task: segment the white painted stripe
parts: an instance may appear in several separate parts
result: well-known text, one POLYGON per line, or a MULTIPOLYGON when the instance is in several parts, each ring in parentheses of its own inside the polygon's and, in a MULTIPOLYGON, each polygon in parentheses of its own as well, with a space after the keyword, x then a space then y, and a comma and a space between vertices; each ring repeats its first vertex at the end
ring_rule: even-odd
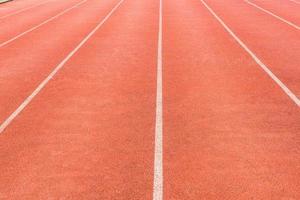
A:
POLYGON ((15 119, 15 117, 19 115, 20 113, 33 99, 46 85, 56 74, 70 59, 88 40, 108 19, 121 4, 124 0, 121 0, 107 15, 87 36, 63 59, 54 69, 47 77, 47 78, 42 81, 38 86, 23 102, 0 126, 0 134, 4 131, 7 126, 15 119))
POLYGON ((300 27, 293 23, 280 17, 277 15, 259 6, 247 0, 243 0, 247 3, 260 10, 270 15, 283 22, 299 30, 300 30, 300 27))
POLYGON ((295 4, 300 4, 300 2, 293 0, 289 0, 292 2, 297 3, 295 4))
POLYGON ((42 26, 55 19, 71 10, 86 2, 88 0, 84 0, 80 2, 75 4, 75 5, 71 7, 66 9, 58 14, 52 17, 37 25, 25 31, 10 39, 0 44, 0 48, 6 45, 23 36, 28 33, 33 31, 42 26))
POLYGON ((0 17, 0 20, 6 18, 10 16, 12 16, 25 11, 31 9, 42 5, 47 3, 51 1, 52 0, 48 0, 46 1, 45 1, 41 3, 27 7, 19 10, 15 12, 13 12, 11 13, 0 17))
POLYGON ((240 45, 254 60, 270 77, 274 80, 285 93, 289 96, 291 100, 293 100, 296 105, 300 107, 300 101, 299 99, 284 83, 280 81, 280 79, 276 77, 268 67, 256 56, 238 37, 223 21, 220 17, 218 17, 216 13, 210 8, 204 0, 200 0, 209 11, 219 22, 225 29, 240 45))
POLYGON ((162 22, 162 0, 160 0, 159 3, 159 23, 158 38, 157 61, 157 80, 156 103, 156 111, 155 134, 155 142, 154 163, 154 172, 153 195, 153 200, 162 200, 163 198, 163 106, 162 83, 162 22))

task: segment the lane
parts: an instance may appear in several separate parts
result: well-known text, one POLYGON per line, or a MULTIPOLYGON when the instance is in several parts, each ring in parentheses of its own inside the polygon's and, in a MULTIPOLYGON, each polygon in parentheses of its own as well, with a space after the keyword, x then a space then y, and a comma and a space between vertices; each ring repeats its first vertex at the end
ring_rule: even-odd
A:
POLYGON ((230 36, 199 0, 164 0, 163 47, 164 91, 164 199, 300 199, 300 193, 298 189, 300 175, 298 171, 300 150, 299 151, 300 114, 299 109, 257 65, 249 55, 230 36))
POLYGON ((158 29, 158 2, 153 0, 149 1, 127 0, 119 8, 94 36, 88 41, 47 85, 42 91, 3 133, 0 137, 1 175, 0 192, 4 198, 15 199, 74 199, 152 199, 155 108, 157 35, 158 29))
POLYGON ((215 12, 205 1, 201 0, 201 2, 208 10, 220 24, 233 39, 242 47, 244 51, 248 53, 248 54, 256 63, 280 88, 297 106, 300 106, 300 99, 283 83, 272 71, 267 65, 265 65, 263 61, 259 58, 257 56, 232 30, 215 12))
POLYGON ((0 44, 0 48, 9 44, 17 40, 27 34, 32 32, 45 25, 53 21, 67 13, 77 8, 83 4, 87 2, 87 0, 83 0, 65 9, 61 12, 53 16, 52 16, 46 20, 30 28, 23 32, 22 32, 0 44))
POLYGON ((211 0, 207 0, 206 2, 233 31, 257 56, 259 58, 265 63, 278 78, 299 98, 300 94, 300 69, 298 66, 300 62, 300 31, 296 30, 296 29, 285 24, 271 16, 266 14, 242 1, 230 0, 225 2, 227 3, 211 0), (245 13, 242 15, 239 13, 245 13))
POLYGON ((244 2, 245 2, 261 11, 277 19, 278 20, 279 20, 284 23, 300 31, 300 26, 286 19, 285 19, 282 17, 269 10, 262 7, 248 0, 244 0, 244 2))
POLYGON ((27 7, 31 6, 35 4, 41 3, 41 1, 33 0, 24 0, 22 1, 12 1, 7 4, 0 4, 0 17, 14 12, 18 12, 19 10, 24 9, 27 7))
POLYGON ((83 1, 81 0, 70 0, 66 1, 53 1, 30 10, 23 12, 18 15, 16 15, 0 20, 0 32, 1 30, 0 39, 0 49, 8 41, 17 36, 48 20, 62 12, 83 1))
POLYGON ((272 1, 262 0, 252 0, 250 1, 270 11, 295 24, 300 25, 300 6, 299 6, 293 2, 292 2, 288 0, 276 0, 272 1))
POLYGON ((1 124, 10 115, 39 84, 43 80, 49 75, 56 65, 64 59, 68 54, 93 28, 100 19, 104 18, 111 8, 115 5, 117 1, 106 0, 100 3, 96 0, 92 0, 70 11, 62 16, 32 32, 25 35, 0 49, 0 104, 4 106, 0 106, 0 118, 1 124))
POLYGON ((37 2, 33 2, 29 5, 24 5, 26 6, 22 8, 18 8, 18 4, 15 4, 13 3, 6 7, 0 7, 0 11, 2 11, 1 13, 0 20, 2 20, 6 18, 11 17, 11 16, 19 14, 23 12, 34 8, 47 3, 51 0, 45 0, 47 1, 37 2), (12 8, 12 10, 8 9, 11 8, 12 8), (4 11, 6 12, 3 12, 4 11))

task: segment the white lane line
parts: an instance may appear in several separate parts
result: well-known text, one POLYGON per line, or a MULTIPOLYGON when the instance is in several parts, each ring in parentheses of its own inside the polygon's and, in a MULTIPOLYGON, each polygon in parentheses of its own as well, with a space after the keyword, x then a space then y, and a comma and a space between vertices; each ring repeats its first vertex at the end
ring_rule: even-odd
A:
POLYGON ((25 31, 10 39, 2 43, 0 43, 0 48, 10 43, 19 38, 32 31, 33 31, 38 28, 55 19, 71 10, 86 2, 88 0, 84 0, 80 2, 75 4, 75 5, 71 7, 66 9, 58 14, 52 17, 37 25, 25 31))
POLYGON ((51 1, 53 0, 48 0, 46 1, 45 1, 41 3, 27 7, 19 10, 15 12, 13 12, 11 13, 0 17, 0 20, 6 18, 10 16, 12 16, 25 11, 31 9, 42 5, 50 2, 51 1))
POLYGON ((247 0, 243 0, 250 5, 253 5, 251 6, 255 7, 260 10, 270 15, 283 22, 299 30, 300 30, 300 27, 297 25, 289 21, 284 19, 281 17, 280 17, 277 15, 261 7, 247 0))
POLYGON ((57 73, 70 59, 93 35, 108 19, 115 11, 121 4, 124 0, 121 0, 106 16, 86 37, 62 60, 47 77, 47 78, 42 81, 38 86, 22 103, 0 126, 0 134, 4 131, 7 126, 15 119, 15 117, 19 115, 20 113, 33 99, 46 85, 57 73))
POLYGON ((279 86, 290 98, 299 108, 300 106, 300 101, 298 97, 282 82, 281 82, 279 78, 277 78, 267 66, 250 50, 238 37, 223 21, 220 17, 218 17, 216 13, 212 10, 204 0, 200 0, 202 3, 217 20, 225 29, 240 45, 253 59, 272 79, 276 82, 279 86))
POLYGON ((300 4, 300 2, 293 0, 288 0, 297 4, 300 4))
POLYGON ((163 21, 162 16, 162 0, 160 0, 159 3, 159 23, 158 38, 157 61, 157 80, 156 103, 156 111, 155 134, 155 141, 154 164, 154 172, 153 193, 153 200, 162 200, 163 198, 163 106, 162 83, 162 25, 163 21))

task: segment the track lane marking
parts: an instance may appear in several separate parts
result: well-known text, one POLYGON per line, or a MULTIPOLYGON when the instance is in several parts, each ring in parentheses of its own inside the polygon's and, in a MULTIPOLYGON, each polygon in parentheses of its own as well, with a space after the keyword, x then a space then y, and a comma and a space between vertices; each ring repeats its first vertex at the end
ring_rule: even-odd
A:
POLYGON ((255 53, 252 52, 238 37, 224 22, 208 5, 204 0, 200 0, 202 3, 217 20, 225 29, 240 45, 253 59, 274 81, 290 98, 299 108, 300 106, 300 100, 284 83, 278 78, 276 76, 255 54, 255 53))
POLYGON ((243 0, 250 5, 251 5, 256 8, 270 15, 283 22, 299 30, 300 30, 300 27, 297 25, 289 21, 284 19, 285 18, 280 17, 277 15, 259 6, 258 5, 251 2, 247 0, 243 0))
POLYGON ((118 4, 116 4, 113 8, 97 26, 86 36, 84 38, 64 59, 57 65, 54 69, 38 86, 20 105, 0 126, 0 135, 10 124, 22 111, 46 85, 57 73, 70 59, 87 41, 91 38, 98 29, 102 26, 121 4, 125 0, 121 0, 118 4))
POLYGON ((52 0, 49 0, 45 1, 41 3, 30 6, 19 10, 15 12, 13 12, 11 13, 0 17, 0 20, 14 15, 18 14, 22 12, 30 9, 33 8, 37 7, 50 2, 50 1, 54 1, 52 0))
POLYGON ((88 1, 86 0, 84 0, 77 3, 71 7, 66 9, 58 14, 50 18, 35 26, 25 31, 10 39, 4 42, 0 43, 0 48, 12 42, 30 32, 31 32, 44 25, 51 21, 52 21, 57 18, 71 10, 88 1))
POLYGON ((156 101, 156 108, 155 131, 155 141, 154 164, 154 171, 153 192, 153 200, 162 200, 163 198, 163 97, 162 92, 163 94, 162 87, 162 20, 163 22, 162 15, 162 0, 160 0, 159 3, 159 23, 158 38, 157 61, 157 78, 156 101))

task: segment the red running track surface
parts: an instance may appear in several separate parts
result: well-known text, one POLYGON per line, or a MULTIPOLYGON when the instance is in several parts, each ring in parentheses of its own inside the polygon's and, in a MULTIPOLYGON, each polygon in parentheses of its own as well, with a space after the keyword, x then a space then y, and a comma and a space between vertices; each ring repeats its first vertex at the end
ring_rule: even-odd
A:
POLYGON ((5 18, 10 15, 14 15, 18 13, 20 13, 28 9, 30 9, 32 8, 51 1, 46 0, 45 1, 33 0, 14 0, 14 2, 12 2, 6 3, 1 5, 0 10, 0 19, 5 18))
MULTIPOLYGON (((162 13, 159 12, 160 0, 124 0, 117 9, 118 0, 88 0, 43 25, 39 25, 82 1, 76 0, 59 1, 54 0, 38 6, 39 0, 17 0, 0 5, 0 126, 4 127, 4 122, 63 60, 68 58, 65 64, 21 111, 0 132, 0 199, 144 199, 162 200, 203 199, 221 200, 252 199, 275 200, 279 199, 300 200, 300 109, 261 68, 215 18, 200 0, 162 0, 162 13), (154 175, 156 106, 159 18, 160 14, 163 20, 162 34, 163 140, 163 172, 159 179, 164 179, 161 188, 153 187, 154 175), (104 18, 105 21, 72 56, 68 56, 104 18), (39 27, 2 46, 1 44, 37 26, 39 27), (1 17, 31 6, 32 8, 1 19, 1 17), (164 196, 153 198, 153 192, 162 190, 164 196), (115 8, 114 13, 108 15, 115 8)), ((236 0, 221 1, 206 0, 207 4, 282 82, 299 98, 300 94, 300 31, 242 1, 236 0)), ((300 6, 290 1, 280 0, 265 1, 253 0, 252 2, 299 26, 300 6)))
POLYGON ((297 4, 295 4, 295 2, 287 0, 275 0, 271 1, 267 0, 251 0, 250 2, 254 3, 263 8, 287 20, 299 26, 300 22, 300 11, 299 13, 300 7, 300 2, 297 4))

